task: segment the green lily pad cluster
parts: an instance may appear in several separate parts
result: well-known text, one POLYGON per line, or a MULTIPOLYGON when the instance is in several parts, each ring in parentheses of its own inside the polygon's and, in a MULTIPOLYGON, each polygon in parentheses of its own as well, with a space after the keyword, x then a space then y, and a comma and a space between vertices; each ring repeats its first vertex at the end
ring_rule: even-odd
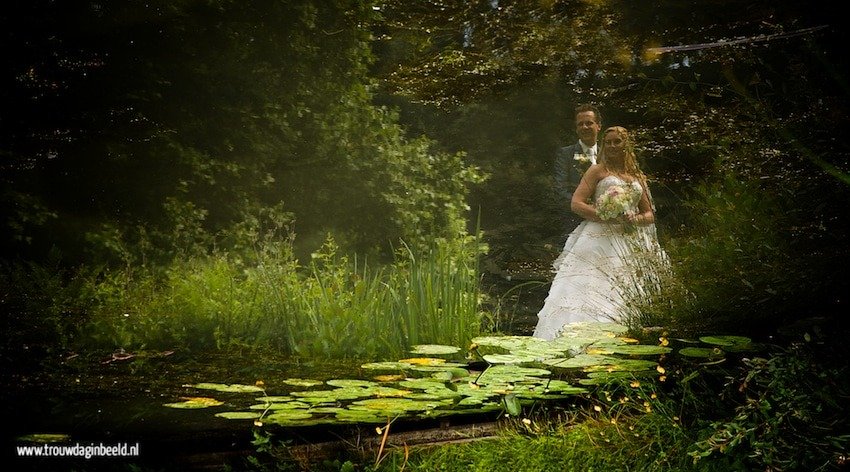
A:
MULTIPOLYGON (((611 323, 579 323, 571 326, 552 342, 528 336, 483 336, 474 339, 468 353, 486 362, 486 367, 473 370, 474 364, 452 361, 451 357, 461 351, 458 347, 426 344, 414 346, 410 353, 419 356, 395 361, 373 362, 361 365, 361 374, 375 379, 335 379, 324 381, 312 379, 289 379, 273 389, 287 389, 270 395, 262 388, 251 385, 202 383, 185 387, 229 393, 264 393, 253 401, 228 400, 228 405, 237 409, 215 414, 220 418, 292 426, 299 426, 326 423, 384 423, 396 417, 423 418, 495 411, 543 400, 554 400, 587 393, 587 387, 619 378, 651 378, 664 371, 658 364, 658 357, 672 351, 667 346, 637 344, 637 340, 624 337, 625 327, 611 323)), ((708 337, 700 339, 712 349, 740 348, 749 342, 746 338, 724 337, 708 337)), ((183 402, 166 405, 175 408, 206 408, 223 405, 219 400, 189 397, 183 402)), ((702 349, 694 346, 684 349, 702 349)))
MULTIPOLYGON (((403 369, 405 376, 395 382, 380 382, 358 379, 335 379, 322 382, 322 387, 291 391, 286 395, 256 397, 257 402, 247 405, 244 409, 217 413, 217 417, 233 420, 249 420, 288 426, 297 426, 327 423, 384 423, 394 417, 436 417, 459 414, 477 413, 502 409, 502 398, 510 393, 526 403, 539 399, 565 398, 570 395, 585 393, 585 389, 571 384, 566 381, 549 378, 551 372, 546 369, 513 365, 493 365, 481 372, 473 372, 450 362, 432 362, 425 357, 391 364, 363 365, 366 370, 403 369)), ((211 402, 194 404, 187 400, 183 408, 221 406, 211 402)), ((212 384, 195 384, 192 388, 209 389, 212 384)), ((241 389, 228 388, 221 391, 235 392, 241 389)), ((243 389, 244 394, 252 389, 243 389)), ((230 400, 228 404, 239 403, 230 400)))

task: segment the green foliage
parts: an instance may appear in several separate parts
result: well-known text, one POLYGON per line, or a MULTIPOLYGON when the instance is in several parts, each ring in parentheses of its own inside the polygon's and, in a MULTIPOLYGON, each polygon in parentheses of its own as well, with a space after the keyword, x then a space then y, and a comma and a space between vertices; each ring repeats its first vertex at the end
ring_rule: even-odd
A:
POLYGON ((42 356, 56 353, 77 342, 76 333, 77 327, 86 320, 86 315, 96 304, 96 287, 99 282, 98 269, 86 266, 75 270, 65 268, 57 253, 49 254, 44 265, 30 262, 0 263, 0 310, 4 318, 4 341, 0 347, 3 362, 18 368, 40 361, 42 356))
POLYGON ((799 314, 795 310, 800 307, 793 301, 801 288, 799 264, 790 249, 788 219, 785 215, 785 195, 779 190, 728 174, 724 178, 697 186, 694 191, 695 196, 686 203, 690 217, 680 235, 668 241, 665 246, 673 263, 672 272, 654 286, 652 296, 639 303, 640 323, 645 326, 660 325, 692 332, 705 332, 710 329, 745 333, 756 329, 761 332, 799 314))
POLYGON ((850 394, 846 364, 833 364, 814 349, 807 346, 797 346, 768 359, 760 358, 745 360, 746 370, 735 383, 746 395, 729 415, 705 428, 699 441, 694 444, 689 454, 698 463, 719 454, 734 458, 754 469, 767 470, 827 470, 836 469, 850 446, 850 427, 847 423, 843 400, 850 394))
POLYGON ((143 270, 114 270, 89 287, 95 300, 82 344, 109 349, 170 348, 180 347, 195 350, 222 349, 239 346, 269 348, 303 357, 339 357, 370 358, 401 355, 413 345, 427 343, 463 345, 480 332, 483 316, 479 309, 477 258, 482 248, 475 237, 458 240, 438 240, 426 251, 418 254, 411 249, 400 250, 394 263, 378 269, 339 254, 339 248, 331 237, 314 255, 309 267, 301 267, 294 258, 291 243, 267 241, 259 246, 253 260, 248 261, 225 252, 173 263, 163 275, 143 270))

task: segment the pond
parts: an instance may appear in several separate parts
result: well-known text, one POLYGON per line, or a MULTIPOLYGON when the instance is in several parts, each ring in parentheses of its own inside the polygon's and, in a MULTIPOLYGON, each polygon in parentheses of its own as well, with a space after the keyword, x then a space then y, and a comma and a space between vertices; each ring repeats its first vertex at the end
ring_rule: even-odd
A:
POLYGON ((12 444, 28 444, 18 438, 45 433, 68 435, 65 442, 115 444, 119 442, 140 443, 142 462, 156 463, 182 457, 225 451, 250 449, 251 427, 243 423, 226 420, 200 410, 176 410, 163 406, 192 394, 195 390, 184 386, 209 381, 252 384, 263 379, 271 385, 280 385, 283 379, 308 375, 331 378, 338 372, 356 368, 337 361, 324 363, 302 363, 280 356, 233 352, 226 354, 205 354, 196 358, 179 353, 141 353, 125 360, 113 360, 112 356, 94 359, 81 356, 60 359, 33 375, 10 376, 11 384, 6 392, 5 437, 9 452, 12 444))
POLYGON ((230 452, 250 453, 254 430, 260 428, 297 443, 322 441, 370 431, 391 421, 401 429, 428 428, 438 424, 492 421, 506 414, 515 416, 534 403, 576 402, 613 378, 663 379, 665 355, 674 351, 703 363, 723 359, 725 353, 753 348, 748 339, 731 336, 703 338, 697 341, 659 339, 656 344, 643 344, 625 336, 623 326, 603 323, 577 324, 559 340, 548 342, 526 336, 481 336, 470 347, 428 345, 415 346, 409 358, 369 363, 349 361, 299 362, 289 358, 251 354, 206 355, 198 360, 175 353, 140 353, 132 357, 118 354, 97 360, 74 357, 63 359, 50 375, 21 378, 7 400, 7 440, 17 445, 38 443, 34 434, 59 434, 47 440, 69 443, 140 444, 140 463, 156 464, 198 460, 200 456, 230 452))

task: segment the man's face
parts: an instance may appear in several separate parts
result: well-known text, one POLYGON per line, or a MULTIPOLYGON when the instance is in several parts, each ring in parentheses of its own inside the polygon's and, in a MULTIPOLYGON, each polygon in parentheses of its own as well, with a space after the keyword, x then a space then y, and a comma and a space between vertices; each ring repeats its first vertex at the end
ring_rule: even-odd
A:
POLYGON ((576 132, 582 142, 588 145, 592 145, 596 143, 597 137, 601 129, 601 127, 597 120, 594 112, 590 111, 585 111, 577 114, 576 117, 576 132))

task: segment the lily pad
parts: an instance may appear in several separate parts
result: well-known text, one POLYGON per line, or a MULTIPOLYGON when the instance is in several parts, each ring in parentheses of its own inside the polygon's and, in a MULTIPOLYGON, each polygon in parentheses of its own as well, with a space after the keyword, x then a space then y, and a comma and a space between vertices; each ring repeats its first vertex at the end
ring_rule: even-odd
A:
POLYGON ((280 410, 263 418, 263 422, 282 425, 298 425, 303 424, 304 421, 313 419, 313 415, 311 413, 301 410, 280 410))
POLYGON ((487 368, 481 375, 479 380, 494 381, 504 380, 509 381, 518 381, 530 377, 546 377, 552 373, 546 369, 513 365, 494 365, 487 368))
POLYGON ((259 387, 251 385, 235 384, 207 383, 199 383, 189 386, 198 389, 205 389, 228 393, 242 393, 261 392, 264 390, 259 387))
POLYGON ((347 379, 334 379, 326 381, 326 383, 333 386, 338 387, 360 387, 364 388, 378 386, 375 382, 365 380, 347 379))
POLYGON ((185 397, 183 402, 168 403, 163 405, 166 407, 180 409, 199 409, 213 407, 223 405, 224 402, 206 397, 185 397))
POLYGON ((399 361, 399 362, 416 366, 437 366, 445 364, 447 360, 440 358, 421 357, 423 358, 413 358, 403 359, 399 361))
POLYGON ((459 352, 460 348, 454 346, 430 344, 425 344, 423 345, 419 345, 413 346, 413 348, 410 352, 415 354, 426 355, 444 355, 453 354, 459 352))
POLYGON ((399 386, 410 388, 419 389, 442 388, 446 388, 444 382, 438 379, 431 377, 424 378, 415 378, 407 379, 398 383, 399 386))
POLYGON ((458 393, 467 398, 480 398, 487 399, 499 395, 486 385, 476 384, 471 383, 461 384, 457 384, 457 393, 458 393))
POLYGON ((310 408, 310 405, 308 403, 297 401, 290 401, 288 402, 279 402, 269 403, 255 404, 250 406, 249 409, 254 410, 271 410, 276 411, 281 410, 304 409, 310 408))
POLYGON ((657 366, 657 362, 648 360, 634 359, 615 359, 614 361, 608 364, 589 366, 584 368, 584 372, 630 372, 648 370, 653 369, 657 366))
POLYGON ((535 385, 522 385, 516 386, 509 392, 524 400, 550 400, 566 398, 570 395, 587 392, 584 388, 572 386, 568 383, 561 380, 554 380, 547 386, 545 381, 535 385))
POLYGON ((498 400, 486 402, 480 405, 467 405, 473 408, 454 409, 444 410, 440 409, 428 410, 418 416, 425 418, 435 418, 447 416, 455 416, 485 413, 495 411, 503 410, 502 401, 500 397, 498 400))
POLYGON ((475 397, 466 397, 462 399, 458 402, 458 406, 477 406, 481 405, 487 401, 490 397, 477 396, 475 397))
POLYGON ((457 367, 450 367, 450 368, 432 371, 431 378, 442 381, 449 382, 457 379, 461 379, 469 376, 469 371, 463 368, 457 367))
POLYGON ((324 382, 318 380, 308 379, 292 378, 281 381, 285 384, 293 386, 301 387, 305 387, 307 388, 315 386, 323 385, 324 382))
POLYGON ((540 345, 517 349, 511 349, 509 352, 516 355, 531 356, 537 359, 556 357, 562 356, 565 353, 573 351, 574 346, 557 344, 553 342, 548 342, 544 345, 540 345))
POLYGON ((357 387, 351 388, 340 388, 329 390, 301 391, 291 392, 291 395, 298 397, 302 401, 310 403, 330 403, 345 400, 350 400, 372 396, 368 389, 357 387))
POLYGON ((368 389, 368 393, 376 397, 406 397, 413 393, 409 390, 407 390, 382 386, 372 388, 368 389))
POLYGON ((293 400, 292 396, 266 396, 262 397, 258 397, 254 400, 270 403, 283 402, 287 402, 293 400))
POLYGON ((667 347, 652 345, 638 345, 633 344, 629 345, 607 346, 604 348, 614 354, 629 355, 657 355, 669 353, 672 349, 667 347))
POLYGON ((384 375, 378 375, 372 378, 377 381, 380 382, 394 382, 399 381, 405 379, 405 376, 401 374, 388 374, 384 375))
POLYGON ((225 412, 217 413, 215 416, 227 419, 241 420, 254 419, 260 418, 262 415, 261 413, 251 412, 242 412, 235 411, 231 412, 225 412))
POLYGON ((588 337, 582 336, 581 337, 577 336, 573 337, 569 336, 562 336, 550 341, 553 349, 559 350, 562 352, 573 352, 581 350, 586 346, 599 341, 599 336, 588 337))
POLYGON ((548 341, 530 336, 483 336, 474 338, 472 342, 481 346, 498 347, 510 351, 534 349, 532 348, 548 349, 548 341))
POLYGON ((483 357, 485 361, 491 364, 518 364, 534 362, 539 358, 537 356, 527 355, 518 355, 513 353, 511 354, 492 354, 484 355, 483 357))
POLYGON ((751 345, 752 341, 750 338, 741 336, 727 336, 704 336, 699 338, 703 343, 726 347, 729 346, 740 346, 751 345))
POLYGON ((543 393, 558 393, 568 395, 581 394, 588 393, 587 389, 573 385, 571 383, 561 380, 551 380, 547 385, 544 385, 543 393))
POLYGON ((310 413, 317 414, 336 414, 341 411, 345 410, 347 409, 343 407, 333 406, 319 406, 317 407, 311 407, 309 410, 310 413))
POLYGON ((622 337, 610 336, 603 336, 595 340, 590 346, 589 344, 588 349, 593 348, 608 348, 616 346, 621 346, 627 344, 622 337))
POLYGON ((542 361, 543 364, 555 367, 566 368, 580 368, 598 365, 606 365, 616 361, 617 359, 608 356, 587 354, 580 354, 569 358, 558 358, 546 359, 542 361))
POLYGON ((578 323, 571 323, 565 326, 561 333, 561 337, 580 335, 586 336, 601 335, 606 336, 624 333, 629 329, 625 326, 611 322, 580 322, 578 323))
POLYGON ((590 345, 586 347, 585 352, 586 354, 591 355, 602 356, 614 354, 612 350, 605 346, 590 345))
POLYGON ((71 437, 70 435, 61 433, 36 433, 23 436, 17 438, 18 441, 39 443, 44 444, 66 442, 70 441, 71 437))
POLYGON ((381 370, 402 371, 407 370, 411 368, 412 364, 408 363, 400 362, 384 361, 386 362, 378 362, 368 363, 361 365, 361 368, 371 370, 381 370))
POLYGON ((657 372, 653 370, 648 370, 644 371, 618 371, 608 372, 604 371, 598 372, 593 372, 588 374, 588 378, 579 380, 579 384, 591 386, 596 385, 604 385, 614 380, 626 380, 638 378, 647 378, 656 376, 657 372))
POLYGON ((439 364, 431 365, 412 365, 408 368, 411 370, 421 372, 438 372, 445 371, 457 368, 462 368, 466 366, 466 364, 451 362, 452 363, 447 362, 439 364))
POLYGON ((434 408, 436 405, 431 402, 414 400, 402 398, 375 398, 356 401, 348 408, 351 410, 366 410, 373 411, 388 416, 392 416, 408 412, 421 411, 434 408))
POLYGON ((356 423, 386 423, 387 417, 375 411, 367 410, 342 410, 335 414, 337 421, 356 423))
POLYGON ((442 389, 432 389, 426 390, 422 393, 413 393, 405 397, 406 398, 414 400, 433 401, 451 401, 455 398, 462 397, 461 393, 444 388, 442 389))
POLYGON ((710 348, 690 347, 686 347, 678 350, 678 354, 686 357, 701 358, 719 358, 724 356, 724 352, 719 348, 710 348))

